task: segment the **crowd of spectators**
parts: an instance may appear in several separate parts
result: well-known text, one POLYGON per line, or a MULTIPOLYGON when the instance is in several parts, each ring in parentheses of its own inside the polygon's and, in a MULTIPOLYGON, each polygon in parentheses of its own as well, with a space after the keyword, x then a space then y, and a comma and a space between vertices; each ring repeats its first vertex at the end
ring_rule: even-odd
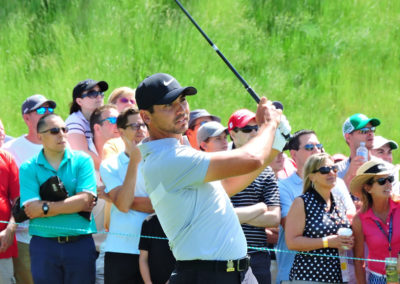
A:
POLYGON ((233 110, 226 127, 219 117, 202 108, 190 111, 187 99, 198 92, 194 87, 183 87, 169 74, 158 73, 144 79, 137 88, 119 87, 111 92, 105 105, 104 100, 109 85, 106 81, 84 80, 71 89, 70 115, 64 119, 57 114, 57 102, 38 94, 29 96, 21 105, 21 114, 29 132, 16 138, 8 136, 0 119, 0 283, 278 283, 386 283, 386 269, 384 261, 400 252, 400 231, 397 227, 399 213, 399 188, 398 167, 393 165, 392 151, 399 149, 396 141, 374 134, 381 121, 359 113, 351 115, 344 121, 341 131, 350 153, 327 153, 315 130, 302 128, 289 136, 290 126, 279 103, 262 98, 255 112, 245 109, 233 110), (18 209, 25 212, 27 220, 16 223, 13 214, 18 209), (368 150, 367 157, 358 156, 357 148, 364 143, 368 150), (338 234, 341 228, 353 229, 352 236, 338 234))

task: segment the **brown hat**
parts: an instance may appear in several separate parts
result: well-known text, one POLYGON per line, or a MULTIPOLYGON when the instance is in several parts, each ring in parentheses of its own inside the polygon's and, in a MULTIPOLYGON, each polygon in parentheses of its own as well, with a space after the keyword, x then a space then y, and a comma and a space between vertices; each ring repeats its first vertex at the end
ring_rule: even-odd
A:
POLYGON ((356 175, 352 180, 350 184, 350 192, 361 199, 362 187, 370 178, 375 176, 393 174, 397 167, 395 167, 391 164, 379 159, 373 159, 366 162, 357 170, 356 175))

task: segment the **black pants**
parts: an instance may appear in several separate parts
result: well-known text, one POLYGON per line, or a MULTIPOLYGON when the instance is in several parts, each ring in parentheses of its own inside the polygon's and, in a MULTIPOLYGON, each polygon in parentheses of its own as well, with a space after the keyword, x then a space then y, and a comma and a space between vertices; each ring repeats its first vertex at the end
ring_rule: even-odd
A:
POLYGON ((259 252, 251 253, 250 256, 250 266, 254 275, 256 278, 259 284, 271 284, 270 261, 271 263, 270 255, 268 251, 266 252, 259 252))
POLYGON ((139 265, 139 255, 133 254, 107 252, 105 253, 104 274, 104 284, 134 284, 138 283, 142 284, 143 282, 142 278, 140 274, 139 265))

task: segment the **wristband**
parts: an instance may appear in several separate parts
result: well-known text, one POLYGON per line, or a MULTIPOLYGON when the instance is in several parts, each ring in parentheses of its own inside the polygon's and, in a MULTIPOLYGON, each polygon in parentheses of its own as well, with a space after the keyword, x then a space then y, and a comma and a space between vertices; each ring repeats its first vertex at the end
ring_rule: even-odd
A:
POLYGON ((328 248, 328 238, 327 237, 323 237, 322 240, 323 244, 323 248, 328 248))

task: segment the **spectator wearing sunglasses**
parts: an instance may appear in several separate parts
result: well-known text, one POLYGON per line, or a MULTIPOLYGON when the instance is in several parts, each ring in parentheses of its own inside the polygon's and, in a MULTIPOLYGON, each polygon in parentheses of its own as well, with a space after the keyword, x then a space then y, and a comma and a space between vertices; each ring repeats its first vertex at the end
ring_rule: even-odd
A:
MULTIPOLYGON (((116 124, 119 113, 116 106, 112 104, 107 104, 94 110, 90 118, 90 128, 93 135, 93 140, 97 155, 103 160, 102 154, 104 145, 111 139, 120 137, 116 124)), ((99 171, 96 170, 98 201, 92 212, 96 223, 96 228, 98 232, 104 232, 105 228, 105 208, 106 200, 108 200, 108 195, 104 193, 104 185, 101 180, 99 171)), ((104 246, 103 246, 106 236, 104 233, 98 233, 93 235, 97 251, 99 255, 96 261, 96 282, 104 282, 104 246)))
POLYGON ((100 157, 96 154, 96 150, 93 141, 93 134, 90 128, 90 117, 94 110, 104 104, 104 91, 108 90, 108 84, 104 81, 96 81, 91 79, 87 79, 78 83, 74 88, 72 94, 73 100, 71 104, 69 117, 65 121, 68 128, 69 128, 68 141, 72 149, 84 151, 92 157, 96 169, 98 169, 101 161, 100 157))
POLYGON ((391 196, 392 188, 392 184, 394 180, 393 173, 398 170, 390 164, 378 159, 373 159, 361 165, 350 184, 350 189, 353 194, 362 200, 362 207, 353 220, 353 229, 355 242, 354 249, 354 256, 358 258, 365 258, 377 260, 381 260, 383 262, 372 261, 368 261, 367 267, 367 280, 364 261, 359 260, 355 260, 356 275, 357 283, 386 283, 386 278, 385 259, 389 257, 397 257, 400 250, 400 231, 397 226, 400 222, 400 203, 392 200, 391 196), (368 248, 368 257, 364 256, 364 243, 368 248))
POLYGON ((139 269, 139 242, 141 229, 143 221, 153 210, 144 186, 144 182, 142 177, 139 163, 141 159, 141 155, 136 145, 148 136, 147 128, 139 114, 138 110, 133 108, 127 108, 117 117, 117 126, 121 136, 125 144, 125 150, 118 155, 115 155, 105 160, 101 164, 100 169, 101 177, 107 189, 105 189, 113 203, 111 210, 110 225, 109 232, 105 244, 105 283, 142 283, 142 280, 139 269), (130 160, 135 162, 136 169, 133 175, 129 175, 129 180, 126 184, 124 181, 128 166, 130 160))
POLYGON ((132 107, 136 105, 135 96, 135 90, 129 87, 120 87, 115 89, 114 89, 110 95, 107 102, 110 104, 113 104, 117 106, 118 112, 120 112, 121 113, 124 109, 128 107, 132 107))
POLYGON ((32 237, 30 244, 32 275, 35 283, 95 283, 95 265, 96 253, 92 235, 96 230, 94 218, 88 219, 76 213, 83 211, 91 212, 95 203, 96 191, 96 182, 93 161, 89 156, 81 151, 72 151, 67 145, 67 135, 68 129, 61 117, 55 114, 48 114, 39 119, 37 126, 38 139, 43 143, 43 150, 20 166, 20 182, 21 204, 30 220, 29 232, 32 237), (68 194, 67 198, 61 201, 50 201, 42 200, 40 193, 40 187, 53 176, 58 177, 63 183, 68 194))
MULTIPOLYGON (((242 191, 238 193, 227 192, 231 197, 231 201, 238 216, 249 247, 256 247, 263 248, 267 247, 267 236, 264 228, 278 227, 280 222, 280 206, 279 191, 273 170, 268 166, 255 178, 253 182, 242 191)), ((228 122, 228 129, 233 142, 233 149, 242 147, 257 135, 258 127, 255 113, 245 109, 240 109, 232 114, 228 122)), ((254 275, 259 283, 271 283, 270 263, 271 263, 270 253, 267 251, 249 249, 248 252, 250 256, 250 266, 254 275)), ((208 122, 201 127, 206 127, 208 122)))
POLYGON ((343 283, 339 254, 338 250, 346 247, 353 248, 353 238, 350 236, 339 236, 337 233, 340 228, 350 228, 350 224, 346 216, 346 210, 344 205, 338 197, 332 191, 336 184, 337 170, 338 170, 331 157, 325 153, 318 153, 309 157, 305 163, 303 175, 304 179, 302 195, 296 198, 293 203, 286 218, 285 236, 288 248, 294 250, 301 252, 306 252, 315 255, 297 253, 290 271, 289 279, 291 280, 337 283, 343 283), (333 257, 321 256, 326 255, 333 257))
POLYGON ((192 111, 191 110, 189 117, 189 121, 188 128, 185 133, 186 136, 189 141, 190 145, 195 149, 200 150, 197 139, 197 134, 198 130, 203 124, 207 122, 214 121, 221 122, 221 119, 218 117, 210 114, 207 110, 203 109, 196 109, 192 111))
MULTIPOLYGON (((345 182, 348 187, 352 179, 356 174, 357 169, 364 163, 363 157, 355 155, 358 147, 359 147, 361 142, 365 142, 365 146, 369 151, 373 148, 374 138, 374 134, 376 127, 380 125, 379 119, 375 118, 369 118, 363 114, 358 113, 347 118, 343 125, 342 130, 346 143, 350 149, 350 153, 349 157, 345 160, 337 164, 339 168, 338 177, 342 178, 345 182)), ((369 155, 370 158, 370 152, 369 155)))
MULTIPOLYGON (((294 173, 286 179, 282 179, 278 183, 280 195, 281 217, 281 222, 277 247, 280 251, 277 252, 278 273, 276 283, 278 284, 282 281, 288 281, 290 269, 294 260, 294 254, 283 252, 288 250, 285 237, 286 219, 290 208, 295 198, 301 195, 303 190, 303 172, 304 166, 308 158, 312 155, 324 152, 324 149, 318 138, 313 130, 302 129, 294 133, 288 143, 285 149, 290 151, 290 154, 296 165, 297 169, 295 173, 294 173)), ((355 215, 355 208, 347 188, 342 180, 338 178, 332 191, 338 196, 345 205, 346 213, 355 215)))
MULTIPOLYGON (((24 162, 40 152, 43 148, 42 143, 38 137, 37 130, 37 124, 40 118, 47 114, 53 113, 56 107, 56 103, 39 94, 37 94, 27 98, 22 104, 21 109, 22 117, 28 128, 28 133, 21 136, 4 144, 3 148, 12 154, 18 167, 24 162)), ((17 227, 16 235, 19 254, 17 258, 14 258, 14 264, 15 276, 18 283, 33 283, 30 268, 29 243, 31 238, 28 232, 28 223, 30 222, 26 221, 17 227)))

